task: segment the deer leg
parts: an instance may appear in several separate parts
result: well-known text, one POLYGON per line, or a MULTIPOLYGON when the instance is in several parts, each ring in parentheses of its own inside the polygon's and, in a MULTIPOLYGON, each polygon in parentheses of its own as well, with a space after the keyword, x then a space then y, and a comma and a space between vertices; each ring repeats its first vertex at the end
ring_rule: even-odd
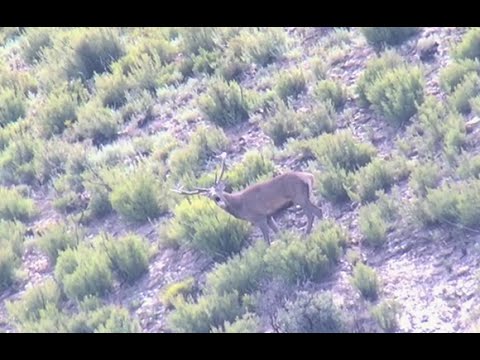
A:
POLYGON ((256 224, 258 225, 261 230, 265 240, 268 244, 270 244, 269 231, 268 223, 267 218, 257 222, 256 224))
POLYGON ((278 233, 278 231, 279 231, 275 221, 274 220, 272 216, 268 216, 270 217, 267 217, 267 222, 271 229, 276 233, 278 233))
POLYGON ((305 209, 304 211, 307 217, 307 223, 306 234, 309 234, 311 231, 313 224, 314 220, 314 216, 312 212, 308 210, 305 209))

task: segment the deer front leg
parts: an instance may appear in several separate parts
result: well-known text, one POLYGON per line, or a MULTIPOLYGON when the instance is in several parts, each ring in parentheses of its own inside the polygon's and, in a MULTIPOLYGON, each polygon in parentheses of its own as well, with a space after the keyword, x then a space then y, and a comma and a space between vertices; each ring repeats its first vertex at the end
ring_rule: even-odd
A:
POLYGON ((268 244, 270 244, 269 231, 268 222, 267 218, 261 220, 256 222, 257 225, 261 230, 265 240, 268 244))
POLYGON ((267 222, 271 229, 276 233, 278 233, 278 231, 279 231, 275 221, 274 220, 272 216, 268 216, 270 217, 267 217, 267 222))

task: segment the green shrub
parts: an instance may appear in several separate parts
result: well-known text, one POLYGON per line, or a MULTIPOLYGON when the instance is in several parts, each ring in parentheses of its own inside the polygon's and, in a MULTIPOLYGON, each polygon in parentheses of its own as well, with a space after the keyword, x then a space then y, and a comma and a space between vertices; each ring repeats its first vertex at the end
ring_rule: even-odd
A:
POLYGON ((0 291, 2 292, 13 284, 16 278, 16 269, 18 268, 19 258, 15 255, 13 251, 10 247, 0 249, 0 291))
POLYGON ((463 59, 456 62, 451 63, 450 65, 444 68, 440 72, 439 79, 439 83, 441 88, 448 93, 452 93, 455 88, 461 83, 462 83, 466 75, 472 73, 480 73, 480 63, 478 59, 473 60, 469 59, 463 59))
POLYGON ((32 134, 26 134, 23 136, 19 136, 17 139, 10 141, 8 145, 2 153, 0 153, 0 181, 5 184, 18 184, 22 183, 27 184, 33 184, 35 177, 35 171, 33 161, 38 145, 38 140, 34 139, 32 134))
POLYGON ((336 333, 346 331, 346 323, 340 310, 337 305, 333 302, 331 293, 324 292, 317 295, 313 295, 305 292, 299 292, 295 300, 286 302, 285 309, 280 310, 278 317, 280 325, 283 331, 289 333, 336 333))
POLYGON ((0 187, 0 197, 2 200, 0 203, 0 219, 7 220, 18 220, 23 222, 28 221, 36 214, 36 211, 34 203, 32 199, 26 198, 16 189, 9 189, 4 187, 0 187))
POLYGON ((193 74, 197 75, 201 74, 212 75, 215 71, 218 66, 218 60, 221 55, 219 51, 206 51, 200 48, 199 54, 193 57, 193 65, 192 70, 193 74))
POLYGON ((245 153, 241 162, 233 166, 231 170, 226 173, 225 177, 225 181, 235 189, 240 189, 248 185, 258 182, 260 179, 272 176, 274 171, 274 165, 271 154, 264 150, 259 151, 257 150, 250 150, 245 153))
POLYGON ((445 104, 434 97, 428 96, 419 108, 418 112, 419 122, 424 130, 426 140, 429 144, 430 151, 434 151, 436 146, 443 140, 445 132, 446 121, 445 121, 448 116, 449 112, 445 104))
POLYGON ((375 247, 379 247, 385 243, 389 225, 384 218, 384 215, 382 211, 382 208, 375 203, 371 203, 363 206, 360 208, 359 215, 359 227, 365 241, 370 245, 375 247))
POLYGON ((368 89, 388 71, 404 65, 404 60, 399 54, 391 50, 387 50, 379 57, 374 58, 367 62, 365 70, 360 75, 357 81, 355 90, 359 98, 360 105, 364 107, 368 106, 371 102, 368 98, 368 89))
POLYGON ((206 94, 201 96, 199 100, 199 105, 201 110, 208 120, 222 127, 228 127, 246 121, 248 118, 248 105, 244 98, 241 86, 234 81, 228 83, 218 79, 210 84, 206 94))
POLYGON ((264 28, 262 29, 247 29, 241 32, 238 37, 235 38, 230 41, 230 46, 242 49, 238 52, 248 61, 253 62, 261 66, 266 66, 278 60, 285 53, 286 47, 286 36, 284 30, 280 28, 264 28))
POLYGON ((378 296, 379 286, 379 282, 378 277, 374 269, 362 263, 357 263, 353 271, 352 284, 359 290, 363 297, 367 299, 372 301, 376 300, 378 296))
POLYGON ((332 133, 336 128, 337 115, 331 102, 320 102, 315 104, 312 110, 297 117, 300 124, 300 133, 302 137, 307 138, 317 137, 323 133, 332 133))
POLYGON ((462 159, 456 173, 463 179, 474 178, 480 179, 480 155, 467 156, 468 155, 462 159))
POLYGON ((121 279, 126 281, 128 284, 132 284, 148 270, 149 260, 149 245, 147 241, 141 237, 133 234, 128 234, 128 235, 115 239, 105 236, 105 249, 111 262, 111 266, 121 279))
POLYGON ((275 146, 280 146, 286 142, 288 138, 294 138, 300 135, 301 128, 300 127, 300 121, 301 115, 297 113, 283 104, 280 104, 273 115, 264 123, 261 126, 266 135, 272 139, 275 146))
POLYGON ((76 110, 78 103, 74 96, 69 92, 65 90, 55 92, 49 95, 44 104, 43 103, 38 112, 37 119, 41 134, 44 138, 49 138, 53 135, 62 133, 66 127, 75 122, 77 118, 76 114, 76 110))
POLYGON ((221 209, 216 206, 207 199, 202 197, 194 197, 183 200, 174 210, 175 217, 170 224, 167 232, 167 236, 175 241, 187 244, 193 248, 207 254, 215 259, 224 259, 235 253, 240 251, 245 243, 249 234, 250 227, 247 222, 236 219, 221 209))
POLYGON ((231 322, 243 314, 244 310, 240 304, 238 295, 235 291, 227 294, 221 295, 214 294, 201 297, 197 303, 189 302, 179 298, 175 303, 175 310, 170 313, 167 318, 167 323, 170 329, 175 332, 188 333, 208 333, 214 328, 222 328, 225 322, 231 322))
POLYGON ((0 218, 0 248, 5 248, 9 247, 17 257, 21 257, 23 253, 24 247, 24 235, 26 231, 26 227, 23 223, 16 221, 8 221, 0 218))
POLYGON ((256 333, 260 332, 261 326, 260 319, 255 315, 251 313, 246 313, 241 317, 236 319, 232 322, 226 321, 223 326, 224 330, 214 328, 211 332, 218 333, 256 333))
POLYGON ((179 147, 170 153, 168 164, 170 169, 175 180, 185 179, 186 177, 195 178, 200 175, 200 171, 206 160, 211 156, 226 150, 228 143, 228 139, 222 129, 200 126, 191 136, 188 143, 179 147))
POLYGON ((84 235, 82 232, 77 229, 72 229, 64 223, 62 224, 55 224, 46 229, 38 239, 38 245, 41 250, 46 253, 51 263, 55 264, 58 257, 61 252, 67 249, 72 249, 77 246, 84 235))
POLYGON ((293 69, 293 70, 281 73, 277 78, 275 86, 275 90, 279 97, 286 103, 289 98, 296 98, 302 93, 306 91, 306 82, 305 77, 303 73, 300 69, 293 69))
POLYGON ((10 318, 14 321, 18 331, 24 331, 24 327, 31 323, 40 321, 42 317, 42 311, 46 311, 47 305, 58 307, 60 303, 61 293, 59 288, 53 279, 48 279, 39 286, 29 288, 20 299, 14 302, 7 302, 6 305, 10 318))
POLYGON ((432 161, 430 161, 425 163, 416 165, 412 171, 410 178, 409 184, 412 189, 417 196, 424 197, 427 193, 428 189, 434 188, 438 186, 442 175, 441 169, 439 165, 432 161))
POLYGON ((445 123, 444 146, 444 151, 448 158, 452 159, 456 158, 456 155, 460 153, 466 143, 466 133, 465 122, 462 116, 457 113, 452 113, 447 116, 445 123))
POLYGON ((107 312, 108 316, 104 322, 98 325, 94 329, 93 333, 137 333, 141 332, 140 324, 137 319, 132 318, 127 309, 113 306, 106 307, 103 311, 107 312))
POLYGON ((181 295, 184 300, 186 296, 191 295, 195 288, 195 280, 193 277, 189 277, 181 281, 173 283, 167 286, 165 290, 161 293, 161 301, 166 307, 170 307, 174 305, 175 299, 181 295))
POLYGON ((349 131, 340 131, 334 134, 324 134, 316 139, 312 139, 308 144, 313 154, 317 159, 320 162, 324 164, 331 164, 342 168, 349 171, 354 171, 370 162, 372 157, 376 154, 375 148, 371 145, 357 141, 349 131))
POLYGON ((31 65, 40 60, 41 58, 43 49, 47 47, 51 47, 53 43, 51 38, 54 30, 56 30, 53 28, 34 27, 36 28, 29 28, 25 29, 23 38, 20 44, 21 49, 24 60, 25 59, 26 63, 31 65))
POLYGON ((449 97, 449 101, 453 108, 459 112, 463 114, 467 114, 471 112, 471 107, 470 100, 476 96, 480 94, 480 76, 476 73, 472 72, 465 75, 464 79, 461 83, 457 85, 449 97))
POLYGON ((423 102, 423 79, 422 74, 419 68, 405 66, 386 71, 366 88, 366 96, 368 100, 373 106, 374 109, 389 122, 395 125, 401 125, 409 120, 417 111, 417 106, 423 102))
POLYGON ((67 297, 73 300, 81 300, 90 295, 100 296, 104 295, 111 290, 113 283, 113 279, 110 262, 105 252, 87 245, 81 245, 75 249, 67 249, 58 256, 55 268, 55 278, 60 282, 67 297))
POLYGON ((315 96, 322 102, 330 101, 333 106, 335 110, 341 109, 344 105, 347 99, 346 92, 344 88, 338 81, 332 80, 321 80, 315 85, 314 92, 315 96))
POLYGON ((387 45, 395 46, 396 45, 400 45, 414 35, 418 33, 421 29, 417 27, 364 27, 360 29, 369 44, 376 48, 381 48, 387 45))
POLYGON ((24 117, 26 113, 25 101, 22 94, 17 93, 14 89, 8 88, 0 88, 0 126, 4 126, 12 122, 16 122, 20 118, 24 117))
POLYGON ((125 76, 119 71, 115 71, 110 74, 106 74, 99 76, 95 77, 96 92, 103 106, 117 109, 126 103, 128 91, 132 88, 130 79, 125 76))
POLYGON ((122 181, 117 182, 113 187, 110 199, 113 209, 122 215, 128 220, 136 222, 143 222, 149 219, 154 219, 167 211, 166 196, 166 191, 162 183, 160 183, 153 173, 139 169, 138 171, 122 181))
POLYGON ((354 180, 352 173, 338 166, 332 165, 327 165, 325 169, 316 177, 319 185, 319 191, 324 198, 335 203, 341 203, 349 200, 349 189, 353 188, 354 180))
POLYGON ((464 35, 462 40, 453 50, 453 56, 457 59, 472 59, 472 60, 480 58, 480 28, 472 28, 464 35))
POLYGON ((257 290, 262 280, 267 279, 269 275, 264 258, 267 250, 267 246, 265 242, 258 242, 241 254, 235 255, 224 263, 218 265, 211 271, 207 275, 205 288, 208 293, 214 293, 220 295, 230 293, 237 290, 240 295, 251 293, 257 290))
POLYGON ((214 49, 215 45, 215 36, 217 29, 210 27, 186 27, 181 29, 180 36, 181 36, 182 46, 185 52, 188 53, 198 54, 202 49, 205 51, 210 51, 214 49))
POLYGON ((218 73, 227 81, 233 81, 231 80, 239 81, 243 73, 248 69, 248 65, 245 61, 241 59, 235 54, 227 54, 224 58, 219 60, 219 64, 217 70, 218 73))
POLYGON ((113 140, 116 138, 119 130, 119 125, 121 121, 119 113, 111 109, 105 108, 96 102, 92 101, 79 108, 77 111, 77 115, 78 121, 73 126, 73 130, 78 140, 82 140, 86 138, 92 139, 94 145, 104 144, 113 140))
POLYGON ((71 45, 73 49, 72 58, 67 61, 66 71, 69 78, 74 78, 79 77, 85 80, 92 78, 95 73, 99 74, 109 70, 110 64, 114 62, 124 55, 124 50, 118 35, 114 30, 107 28, 93 28, 91 29, 73 29, 71 36, 71 45))
POLYGON ((377 158, 357 171, 354 176, 354 187, 353 191, 355 195, 351 199, 363 202, 368 202, 376 199, 376 190, 388 190, 392 185, 398 176, 399 169, 398 162, 389 161, 377 158))
POLYGON ((384 301, 374 307, 371 311, 372 316, 376 321, 381 328, 386 332, 393 332, 397 329, 398 325, 397 318, 400 312, 400 304, 395 301, 384 301))

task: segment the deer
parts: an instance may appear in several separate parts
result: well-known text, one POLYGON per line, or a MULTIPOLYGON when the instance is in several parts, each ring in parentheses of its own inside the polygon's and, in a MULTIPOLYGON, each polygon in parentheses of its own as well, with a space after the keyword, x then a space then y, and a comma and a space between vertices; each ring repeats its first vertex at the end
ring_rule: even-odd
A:
POLYGON ((289 171, 262 182, 251 185, 240 191, 232 193, 226 190, 226 184, 222 179, 225 171, 226 151, 219 156, 222 160, 220 174, 217 178, 216 172, 213 186, 209 188, 195 187, 191 190, 182 190, 184 188, 170 189, 175 192, 184 195, 204 195, 214 201, 217 206, 236 218, 247 221, 259 227, 266 242, 270 245, 269 227, 275 233, 279 232, 277 225, 273 218, 273 215, 293 205, 299 205, 307 217, 306 235, 311 232, 315 216, 322 219, 322 210, 312 203, 311 199, 314 182, 314 175, 308 172, 294 171, 289 171))

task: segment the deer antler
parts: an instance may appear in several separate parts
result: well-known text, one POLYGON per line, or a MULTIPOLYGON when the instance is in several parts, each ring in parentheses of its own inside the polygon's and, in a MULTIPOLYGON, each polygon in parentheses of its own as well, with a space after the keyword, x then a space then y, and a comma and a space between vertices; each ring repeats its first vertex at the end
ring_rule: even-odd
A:
POLYGON ((191 191, 189 191, 183 190, 182 186, 181 188, 176 189, 172 189, 170 190, 179 194, 186 195, 193 195, 202 193, 210 191, 208 190, 210 189, 202 188, 195 188, 195 190, 191 191))
POLYGON ((221 165, 221 170, 220 174, 217 179, 217 174, 215 174, 215 185, 216 185, 221 181, 224 174, 225 168, 225 163, 227 155, 227 154, 228 153, 224 152, 219 156, 222 160, 221 165))

